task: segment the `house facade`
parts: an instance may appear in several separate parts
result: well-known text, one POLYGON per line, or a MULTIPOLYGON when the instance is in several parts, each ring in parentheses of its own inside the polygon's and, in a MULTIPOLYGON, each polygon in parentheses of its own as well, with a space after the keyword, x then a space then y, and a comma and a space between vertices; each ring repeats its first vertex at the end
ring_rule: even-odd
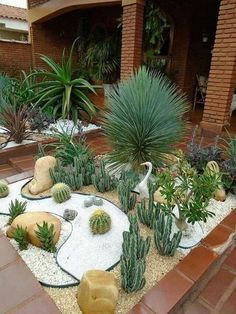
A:
MULTIPOLYGON (((192 101, 196 82, 196 75, 206 75, 208 81, 205 105, 201 125, 202 130, 219 133, 230 124, 231 116, 231 104, 236 84, 236 0, 155 0, 169 20, 171 25, 171 42, 168 54, 169 66, 169 71, 178 73, 174 79, 180 88, 187 93, 188 97, 192 101)), ((106 23, 110 25, 122 15, 121 71, 120 76, 121 80, 126 79, 143 63, 143 32, 145 0, 28 0, 28 16, 30 27, 30 35, 32 47, 32 66, 39 67, 43 66, 38 54, 46 54, 56 59, 60 58, 63 47, 69 47, 76 37, 77 25, 82 13, 87 12, 92 23, 106 23)))
POLYGON ((27 10, 25 9, 11 6, 0 4, 0 40, 5 40, 24 41, 28 42, 28 31, 27 10))

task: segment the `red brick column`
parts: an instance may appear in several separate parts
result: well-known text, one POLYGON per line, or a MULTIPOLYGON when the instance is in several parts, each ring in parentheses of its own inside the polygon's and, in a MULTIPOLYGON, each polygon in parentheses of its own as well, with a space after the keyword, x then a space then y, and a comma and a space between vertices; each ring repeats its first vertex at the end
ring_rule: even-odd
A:
POLYGON ((137 69, 141 65, 142 59, 142 50, 143 30, 143 26, 144 6, 145 0, 122 0, 123 12, 123 18, 122 39, 121 62, 121 80, 128 79, 135 69, 137 69))
POLYGON ((201 124, 202 129, 220 133, 224 127, 229 124, 230 116, 230 107, 234 90, 236 86, 236 0, 222 0, 220 7, 215 40, 209 77, 206 101, 203 117, 201 124))

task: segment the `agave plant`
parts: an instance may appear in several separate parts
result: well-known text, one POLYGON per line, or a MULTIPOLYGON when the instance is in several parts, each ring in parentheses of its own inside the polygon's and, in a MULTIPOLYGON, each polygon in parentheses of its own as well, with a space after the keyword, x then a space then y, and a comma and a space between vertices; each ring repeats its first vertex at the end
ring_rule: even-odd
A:
POLYGON ((110 91, 108 95, 108 110, 104 115, 103 124, 104 130, 112 150, 107 159, 113 168, 118 168, 129 165, 138 170, 141 163, 149 161, 157 166, 163 162, 164 154, 172 152, 172 145, 178 142, 181 138, 185 130, 183 116, 187 109, 186 99, 168 79, 161 74, 156 74, 142 67, 127 81, 121 83, 110 91))
POLYGON ((43 78, 43 81, 38 82, 29 87, 32 89, 38 89, 38 93, 31 100, 37 105, 43 104, 43 108, 50 106, 54 106, 54 116, 56 116, 60 108, 61 110, 61 116, 63 119, 71 117, 76 123, 80 109, 85 112, 91 117, 95 114, 96 110, 94 105, 87 96, 86 92, 90 91, 95 93, 93 86, 87 81, 85 79, 76 77, 76 73, 73 69, 73 58, 76 39, 72 45, 68 58, 66 55, 64 49, 60 65, 46 55, 42 55, 41 58, 50 69, 51 70, 42 70, 36 71, 29 76, 28 78, 32 76, 43 78))

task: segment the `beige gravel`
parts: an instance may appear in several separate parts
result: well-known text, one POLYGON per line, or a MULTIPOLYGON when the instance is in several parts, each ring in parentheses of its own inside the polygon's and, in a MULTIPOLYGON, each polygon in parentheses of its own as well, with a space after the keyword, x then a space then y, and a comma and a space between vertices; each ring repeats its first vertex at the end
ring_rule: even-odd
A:
MULTIPOLYGON (((136 293, 128 294, 126 293, 120 288, 118 303, 116 310, 116 314, 124 314, 128 312, 142 297, 146 292, 148 290, 152 287, 166 274, 182 259, 183 255, 178 251, 174 257, 163 257, 158 254, 154 244, 152 232, 150 229, 142 225, 141 226, 141 231, 144 236, 150 235, 152 238, 151 247, 149 253, 147 257, 147 267, 145 275, 146 279, 146 284, 144 288, 140 291, 136 293)), ((64 314, 75 314, 82 313, 79 308, 76 299, 76 295, 78 287, 76 285, 75 287, 59 289, 57 288, 44 288, 49 294, 55 302, 60 310, 64 314)), ((80 192, 87 193, 95 194, 103 197, 111 201, 115 204, 119 206, 119 202, 115 191, 104 193, 100 193, 96 191, 94 187, 90 186, 88 187, 83 187, 80 192)), ((112 270, 117 280, 120 287, 120 270, 119 265, 112 270)))

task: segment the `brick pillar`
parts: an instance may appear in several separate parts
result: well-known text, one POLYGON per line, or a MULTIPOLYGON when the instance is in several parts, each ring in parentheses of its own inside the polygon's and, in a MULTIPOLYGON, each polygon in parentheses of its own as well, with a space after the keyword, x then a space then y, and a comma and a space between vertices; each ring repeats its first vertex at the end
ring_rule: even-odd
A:
POLYGON ((128 79, 135 69, 137 69, 141 65, 142 59, 142 51, 143 29, 144 6, 145 0, 122 0, 123 12, 123 19, 122 38, 121 61, 121 76, 120 74, 121 80, 128 79))
POLYGON ((211 64, 207 92, 206 101, 204 109, 203 119, 201 123, 202 129, 220 133, 224 127, 229 124, 230 116, 230 108, 233 94, 236 82, 236 0, 221 0, 214 47, 211 64))

